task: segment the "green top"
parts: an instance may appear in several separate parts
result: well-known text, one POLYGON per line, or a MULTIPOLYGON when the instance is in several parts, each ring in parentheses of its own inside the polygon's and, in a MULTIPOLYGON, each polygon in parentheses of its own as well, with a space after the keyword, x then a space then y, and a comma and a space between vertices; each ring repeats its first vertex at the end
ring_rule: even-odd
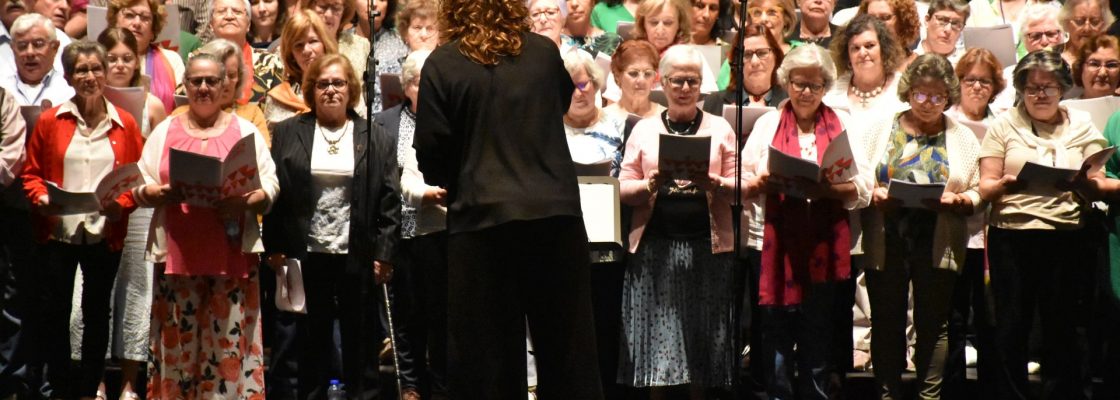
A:
POLYGON ((593 9, 591 16, 591 25, 610 33, 617 33, 617 26, 618 22, 635 22, 634 16, 621 4, 610 6, 605 3, 599 3, 593 9))
MULTIPOLYGON (((1109 280, 1114 298, 1120 296, 1120 249, 1120 229, 1110 229, 1108 240, 1110 253, 1109 262, 1109 280)), ((1120 145, 1120 112, 1116 112, 1110 118, 1103 132, 1105 138, 1110 146, 1120 145)), ((1106 174, 1109 179, 1120 179, 1120 154, 1114 154, 1106 164, 1106 174)), ((1109 209, 1110 222, 1113 227, 1120 228, 1120 212, 1116 211, 1120 204, 1111 203, 1109 209)))
POLYGON ((185 65, 188 61, 189 55, 202 46, 202 45, 198 37, 186 31, 180 31, 180 39, 178 53, 182 58, 185 65))

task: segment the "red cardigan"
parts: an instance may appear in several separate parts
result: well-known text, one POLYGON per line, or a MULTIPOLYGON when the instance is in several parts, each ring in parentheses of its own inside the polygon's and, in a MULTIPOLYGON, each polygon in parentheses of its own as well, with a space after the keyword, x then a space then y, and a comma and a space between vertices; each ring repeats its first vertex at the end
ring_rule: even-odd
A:
MULTIPOLYGON (((64 156, 77 128, 77 118, 71 113, 56 115, 61 105, 42 112, 33 132, 28 137, 26 143, 26 160, 22 173, 25 194, 34 209, 39 206, 39 197, 47 194, 46 181, 50 181, 59 185, 63 185, 64 163, 64 156)), ((114 106, 121 123, 110 120, 111 125, 108 135, 115 158, 114 168, 139 160, 143 146, 143 141, 138 127, 131 115, 122 109, 114 106)), ((127 214, 137 207, 132 194, 130 190, 115 200, 122 208, 122 218, 115 222, 106 221, 105 241, 114 252, 123 248, 123 241, 127 227, 127 214)), ((60 221, 57 216, 48 216, 33 212, 33 230, 37 241, 43 243, 47 241, 51 232, 60 221)))

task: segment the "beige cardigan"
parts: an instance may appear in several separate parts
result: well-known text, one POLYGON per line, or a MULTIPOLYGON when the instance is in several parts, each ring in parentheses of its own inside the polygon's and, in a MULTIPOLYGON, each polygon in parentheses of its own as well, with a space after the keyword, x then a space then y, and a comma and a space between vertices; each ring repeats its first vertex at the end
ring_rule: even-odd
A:
MULTIPOLYGON (((976 213, 985 209, 978 191, 980 145, 971 129, 946 116, 946 145, 949 158, 949 178, 946 184, 946 192, 961 193, 969 197, 976 213)), ((940 212, 935 226, 933 248, 933 267, 959 272, 963 266, 969 238, 965 216, 949 212, 940 212)), ((862 210, 863 248, 867 255, 866 266, 879 271, 885 269, 885 232, 882 212, 873 206, 862 210)), ((876 166, 883 157, 897 114, 893 114, 872 123, 862 138, 872 166, 876 166)), ((866 179, 876 182, 875 173, 877 167, 860 172, 870 174, 866 179)))

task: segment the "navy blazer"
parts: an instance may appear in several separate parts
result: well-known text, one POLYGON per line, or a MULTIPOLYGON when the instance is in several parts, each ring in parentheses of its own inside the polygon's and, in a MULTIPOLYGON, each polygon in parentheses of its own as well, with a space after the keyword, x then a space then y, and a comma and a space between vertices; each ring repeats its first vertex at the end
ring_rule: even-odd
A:
MULTIPOLYGON (((354 173, 351 192, 349 240, 349 265, 370 267, 373 260, 390 261, 399 238, 400 212, 401 198, 396 153, 396 133, 390 134, 375 124, 370 132, 366 120, 349 111, 349 116, 354 124, 354 173)), ((273 129, 271 153, 276 165, 281 192, 263 222, 263 238, 266 254, 282 253, 291 258, 306 258, 310 223, 316 204, 316 194, 312 190, 310 163, 315 130, 315 116, 306 112, 278 123, 273 129)))

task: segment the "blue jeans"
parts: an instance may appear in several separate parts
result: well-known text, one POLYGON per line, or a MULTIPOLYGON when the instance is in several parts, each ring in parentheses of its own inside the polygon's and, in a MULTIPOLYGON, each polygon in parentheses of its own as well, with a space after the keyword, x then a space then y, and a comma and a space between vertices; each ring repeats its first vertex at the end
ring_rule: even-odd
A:
POLYGON ((830 348, 833 342, 833 322, 831 318, 837 283, 825 282, 806 287, 801 305, 780 307, 770 306, 759 306, 762 333, 760 355, 757 361, 764 363, 767 391, 771 399, 827 399, 830 392, 830 375, 835 367, 830 348), (795 369, 799 380, 795 382, 795 369), (798 347, 795 353, 794 344, 798 347))

